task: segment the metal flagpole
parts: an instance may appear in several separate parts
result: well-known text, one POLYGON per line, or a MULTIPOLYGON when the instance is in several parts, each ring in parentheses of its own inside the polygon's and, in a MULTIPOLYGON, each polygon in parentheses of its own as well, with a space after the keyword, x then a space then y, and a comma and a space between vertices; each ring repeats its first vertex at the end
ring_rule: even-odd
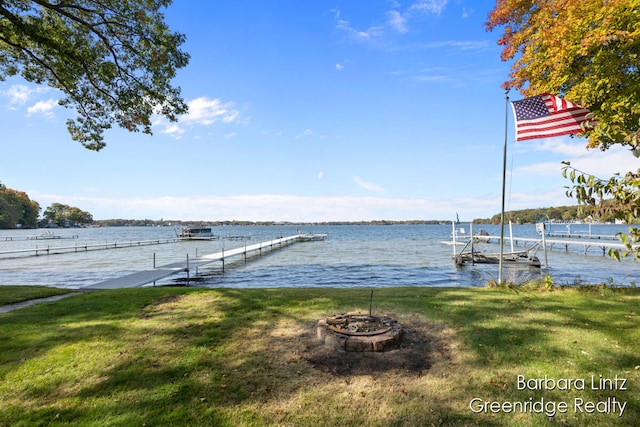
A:
POLYGON ((503 261, 504 247, 504 234, 505 212, 505 198, 506 178, 507 156, 507 139, 508 119, 509 91, 507 90, 505 94, 505 128, 504 137, 503 160, 502 192, 501 221, 500 250, 498 285, 502 284, 503 261))

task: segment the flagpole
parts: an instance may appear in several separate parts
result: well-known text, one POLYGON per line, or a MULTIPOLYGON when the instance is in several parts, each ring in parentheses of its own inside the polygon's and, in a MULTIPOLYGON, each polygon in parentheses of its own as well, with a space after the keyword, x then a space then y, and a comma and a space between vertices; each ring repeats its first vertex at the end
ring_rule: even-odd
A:
POLYGON ((506 179, 507 157, 507 140, 508 120, 509 92, 508 89, 505 93, 505 128, 504 137, 503 160, 502 190, 501 220, 500 248, 499 267, 498 285, 502 284, 503 263, 504 247, 504 234, 505 212, 505 199, 506 179))

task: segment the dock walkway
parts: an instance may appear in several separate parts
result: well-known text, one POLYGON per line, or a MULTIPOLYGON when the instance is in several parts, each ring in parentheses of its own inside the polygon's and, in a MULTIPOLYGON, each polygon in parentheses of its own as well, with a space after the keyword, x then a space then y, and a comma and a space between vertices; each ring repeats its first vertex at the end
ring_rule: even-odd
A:
POLYGON ((122 242, 86 243, 63 246, 36 246, 35 248, 19 249, 4 251, 0 251, 0 257, 4 257, 14 255, 35 256, 86 252, 97 250, 117 249, 134 247, 166 244, 184 241, 182 238, 162 238, 164 239, 143 240, 122 242))
MULTIPOLYGON (((498 263, 502 265, 506 261, 506 265, 526 265, 538 267, 543 266, 548 267, 547 249, 552 250, 556 247, 564 247, 565 252, 569 252, 569 248, 582 247, 585 256, 591 248, 599 249, 604 256, 608 250, 620 250, 624 251, 628 249, 624 244, 612 242, 618 236, 594 235, 578 235, 572 234, 560 239, 547 239, 544 222, 536 224, 536 231, 542 235, 538 238, 514 237, 509 223, 509 236, 495 236, 482 231, 473 234, 473 223, 469 223, 469 236, 463 227, 458 228, 460 223, 452 221, 452 227, 451 240, 440 242, 453 247, 453 258, 456 265, 462 265, 467 262, 476 263, 498 263), (477 250, 473 245, 486 244, 511 245, 510 252, 501 251, 497 254, 487 253, 483 250, 477 250), (541 247, 545 261, 541 263, 536 254, 541 247), (524 247, 524 251, 517 251, 513 248, 517 245, 524 247), (463 246, 462 250, 458 251, 457 246, 463 246)), ((637 249, 640 245, 634 244, 632 248, 637 249)), ((572 249, 572 252, 578 253, 577 249, 572 249)))
POLYGON ((228 258, 240 255, 246 255, 252 252, 261 251, 266 248, 280 247, 299 242, 324 239, 324 235, 295 234, 297 235, 288 236, 247 246, 240 247, 190 259, 188 258, 184 261, 169 264, 149 270, 142 271, 82 287, 83 290, 98 290, 139 287, 160 280, 177 273, 188 271, 213 262, 220 261, 224 262, 228 258), (317 236, 317 239, 312 239, 308 236, 317 236))
MULTIPOLYGON (((564 247, 564 251, 568 251, 570 246, 575 246, 582 247, 585 255, 591 247, 599 248, 604 256, 608 249, 623 250, 627 248, 621 243, 615 243, 599 240, 601 241, 588 240, 584 239, 580 240, 562 239, 545 239, 546 246, 550 249, 554 249, 554 246, 564 247)), ((514 245, 519 245, 524 246, 542 243, 542 238, 533 238, 511 237, 505 236, 505 243, 509 243, 513 242, 514 245)), ((500 236, 482 236, 483 238, 500 242, 500 236)))

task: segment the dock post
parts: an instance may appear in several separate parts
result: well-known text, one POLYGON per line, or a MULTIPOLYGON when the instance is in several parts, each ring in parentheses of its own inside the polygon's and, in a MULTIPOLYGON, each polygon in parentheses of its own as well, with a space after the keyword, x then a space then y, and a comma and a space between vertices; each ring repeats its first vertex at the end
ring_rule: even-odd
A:
POLYGON ((224 247, 223 245, 222 250, 222 255, 221 259, 222 263, 222 270, 224 273, 225 265, 224 248, 224 247))
POLYGON ((244 258, 244 262, 246 265, 247 260, 247 256, 246 243, 246 239, 244 242, 244 250, 243 254, 244 258))
POLYGON ((452 221, 452 230, 453 254, 453 258, 455 259, 457 255, 456 250, 456 230, 455 223, 456 222, 452 221))
POLYGON ((470 222, 469 224, 470 228, 469 235, 470 239, 469 243, 471 247, 471 264, 474 265, 475 265, 475 258, 474 243, 473 232, 473 228, 472 226, 473 222, 470 222))
MULTIPOLYGON (((513 221, 509 220, 509 225, 510 243, 511 251, 513 254, 514 250, 513 232, 512 230, 512 222, 513 221)), ((517 245, 517 242, 516 243, 517 245)))
POLYGON ((153 256, 153 269, 157 268, 156 267, 156 254, 154 251, 153 256))
POLYGON ((547 250, 546 245, 546 236, 545 238, 546 232, 545 227, 545 223, 542 223, 542 239, 544 258, 544 267, 547 268, 548 266, 547 250))
POLYGON ((190 277, 189 274, 189 256, 187 252, 186 259, 186 265, 187 281, 187 285, 189 282, 190 277))

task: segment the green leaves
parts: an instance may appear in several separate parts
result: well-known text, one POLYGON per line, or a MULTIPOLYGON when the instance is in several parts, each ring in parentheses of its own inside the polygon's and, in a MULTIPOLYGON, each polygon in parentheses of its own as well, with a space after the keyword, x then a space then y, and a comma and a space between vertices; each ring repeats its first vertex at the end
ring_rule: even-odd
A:
MULTIPOLYGON (((630 224, 635 222, 640 216, 640 169, 635 173, 629 172, 623 176, 616 174, 606 181, 584 173, 572 167, 569 162, 561 162, 565 165, 562 169, 562 175, 570 180, 573 186, 567 187, 567 196, 577 199, 580 204, 599 207, 596 212, 599 217, 620 219, 630 224)), ((640 228, 630 226, 628 234, 619 233, 618 237, 625 246, 626 250, 619 251, 610 249, 609 254, 618 260, 632 254, 635 258, 640 257, 640 228)))
POLYGON ((74 224, 88 224, 93 222, 93 218, 91 214, 76 207, 72 207, 68 205, 59 203, 54 203, 45 209, 42 217, 59 225, 63 225, 68 221, 74 224))
POLYGON ((30 200, 29 196, 24 192, 8 188, 0 183, 0 229, 7 228, 15 228, 18 226, 29 228, 35 228, 37 224, 37 219, 41 208, 37 202, 30 200))
POLYGON ((52 3, 42 0, 6 0, 0 7, 0 80, 18 73, 28 81, 57 88, 63 93, 62 105, 76 110, 78 117, 67 120, 67 126, 72 138, 92 150, 101 150, 105 145, 104 132, 114 124, 130 131, 151 134, 151 115, 160 113, 172 122, 188 110, 180 95, 180 88, 172 86, 170 82, 177 70, 187 65, 190 56, 179 48, 185 41, 185 35, 171 32, 165 23, 160 9, 170 4, 168 0, 134 0, 123 2, 118 0, 62 2, 52 3))

